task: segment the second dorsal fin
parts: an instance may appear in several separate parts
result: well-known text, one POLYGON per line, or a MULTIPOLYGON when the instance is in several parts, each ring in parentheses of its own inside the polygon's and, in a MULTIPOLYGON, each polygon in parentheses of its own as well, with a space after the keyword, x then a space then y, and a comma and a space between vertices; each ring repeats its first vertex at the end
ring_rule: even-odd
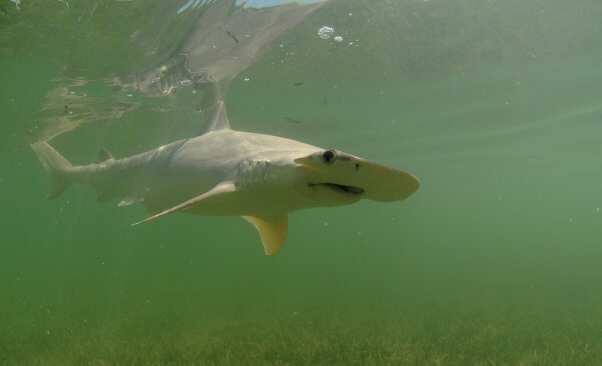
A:
POLYGON ((108 160, 114 160, 114 158, 112 154, 107 150, 105 148, 101 148, 96 158, 95 163, 99 164, 108 160))

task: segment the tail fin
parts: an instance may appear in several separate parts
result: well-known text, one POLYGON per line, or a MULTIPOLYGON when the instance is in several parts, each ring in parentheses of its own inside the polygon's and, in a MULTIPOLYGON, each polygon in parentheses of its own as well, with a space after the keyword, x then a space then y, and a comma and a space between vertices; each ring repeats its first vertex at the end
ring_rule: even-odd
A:
POLYGON ((73 165, 51 146, 45 142, 39 142, 31 145, 32 148, 37 155, 44 168, 47 172, 51 180, 51 189, 46 198, 48 200, 54 199, 62 194, 71 182, 68 176, 68 172, 73 165))

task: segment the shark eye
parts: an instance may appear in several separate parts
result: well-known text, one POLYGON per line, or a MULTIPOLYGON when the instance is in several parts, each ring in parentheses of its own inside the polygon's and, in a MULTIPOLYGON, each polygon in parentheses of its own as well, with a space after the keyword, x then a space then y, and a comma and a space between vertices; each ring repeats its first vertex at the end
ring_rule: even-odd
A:
POLYGON ((326 150, 322 155, 324 162, 328 164, 333 162, 335 159, 335 151, 333 150, 326 150))

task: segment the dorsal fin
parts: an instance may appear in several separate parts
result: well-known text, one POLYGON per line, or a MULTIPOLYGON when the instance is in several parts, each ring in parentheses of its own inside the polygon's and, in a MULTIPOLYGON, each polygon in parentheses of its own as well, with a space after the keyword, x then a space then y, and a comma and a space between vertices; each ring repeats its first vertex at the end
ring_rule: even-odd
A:
POLYGON ((225 93, 227 88, 228 80, 223 80, 221 83, 214 80, 211 75, 205 74, 202 81, 197 81, 197 83, 201 84, 204 91, 204 94, 201 106, 204 118, 204 125, 200 133, 201 134, 211 131, 226 129, 230 129, 230 126, 226 110, 224 99, 225 93))
POLYGON ((221 101, 211 108, 213 109, 206 113, 207 119, 204 126, 203 133, 216 130, 226 129, 230 129, 230 126, 228 118, 224 101, 221 101))
POLYGON ((112 154, 107 150, 105 148, 101 148, 96 158, 95 163, 98 164, 104 162, 108 160, 114 160, 114 158, 112 154))

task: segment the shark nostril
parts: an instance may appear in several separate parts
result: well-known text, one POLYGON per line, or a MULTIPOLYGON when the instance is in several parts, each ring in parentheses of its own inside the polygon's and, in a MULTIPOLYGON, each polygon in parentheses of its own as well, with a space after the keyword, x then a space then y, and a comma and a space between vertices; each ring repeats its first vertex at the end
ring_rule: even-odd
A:
POLYGON ((335 151, 333 150, 326 150, 323 154, 322 156, 325 162, 327 163, 331 163, 334 161, 335 157, 335 151))

